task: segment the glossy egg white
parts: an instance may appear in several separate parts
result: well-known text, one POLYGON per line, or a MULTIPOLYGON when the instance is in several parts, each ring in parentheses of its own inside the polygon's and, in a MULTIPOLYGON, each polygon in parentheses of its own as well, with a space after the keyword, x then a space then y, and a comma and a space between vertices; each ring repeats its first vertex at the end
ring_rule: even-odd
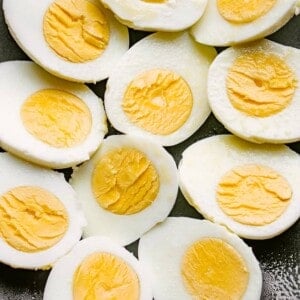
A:
POLYGON ((29 161, 51 168, 64 168, 72 166, 89 159, 91 155, 98 147, 107 131, 106 118, 102 102, 88 87, 82 84, 68 82, 64 80, 56 78, 43 70, 33 62, 25 61, 9 61, 0 64, 0 75, 1 79, 0 84, 0 146, 4 149, 12 153, 29 161), (37 138, 26 130, 21 119, 20 112, 22 105, 29 96, 42 89, 55 89, 71 93, 81 99, 87 106, 90 112, 92 120, 92 124, 91 129, 88 135, 82 143, 70 147, 58 148, 50 145, 37 138))
POLYGON ((206 218, 214 222, 224 225, 240 236, 245 238, 258 240, 271 238, 280 234, 286 230, 296 222, 300 216, 300 208, 298 204, 298 200, 300 196, 299 182, 300 160, 300 156, 285 145, 271 145, 267 144, 261 145, 253 144, 240 139, 232 135, 217 135, 199 141, 190 146, 183 152, 181 161, 179 165, 180 188, 188 202, 194 207, 206 218), (268 224, 259 226, 247 225, 236 221, 223 212, 216 201, 216 189, 221 178, 230 170, 238 166, 248 165, 246 164, 259 164, 270 168, 274 170, 286 179, 292 190, 292 197, 289 204, 283 213, 274 221, 268 224))
POLYGON ((262 284, 262 275, 260 269, 259 264, 254 255, 251 248, 246 245, 239 237, 228 231, 223 227, 207 221, 183 217, 169 217, 166 221, 158 225, 144 235, 140 240, 138 250, 139 259, 144 265, 146 271, 148 271, 153 289, 154 298, 158 300, 162 299, 167 300, 179 299, 184 300, 192 299, 192 296, 186 291, 181 274, 181 265, 183 257, 190 245, 205 238, 214 238, 221 239, 233 247, 241 256, 245 262, 249 272, 249 281, 245 292, 242 299, 247 300, 260 299, 262 284))

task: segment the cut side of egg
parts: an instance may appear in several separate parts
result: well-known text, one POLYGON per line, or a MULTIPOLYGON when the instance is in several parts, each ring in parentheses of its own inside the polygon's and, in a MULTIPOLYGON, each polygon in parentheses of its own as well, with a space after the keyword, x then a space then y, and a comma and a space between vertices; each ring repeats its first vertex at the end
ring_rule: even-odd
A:
POLYGON ((84 237, 98 235, 107 236, 123 246, 133 242, 157 223, 163 221, 169 214, 176 200, 178 189, 177 167, 172 157, 162 146, 144 138, 124 135, 116 135, 106 138, 92 159, 76 169, 72 175, 71 184, 76 192, 81 203, 88 223, 84 230, 84 237))
POLYGON ((29 161, 51 168, 63 168, 70 167, 89 159, 91 154, 95 152, 107 131, 106 118, 102 102, 89 88, 82 84, 68 82, 57 78, 43 70, 33 62, 25 61, 12 61, 0 63, 0 146, 6 150, 29 161))
POLYGON ((116 66, 107 83, 107 88, 105 94, 105 108, 109 119, 112 125, 121 132, 149 138, 163 145, 169 146, 177 144, 188 138, 204 123, 210 112, 208 103, 206 86, 208 69, 216 54, 215 48, 196 44, 187 32, 181 33, 155 33, 139 41, 125 54, 116 66))
POLYGON ((216 117, 228 130, 242 138, 257 143, 286 143, 300 141, 300 124, 299 120, 300 110, 300 49, 286 46, 267 40, 261 40, 247 45, 228 48, 217 57, 210 68, 208 78, 208 95, 211 108, 216 117))
POLYGON ((210 0, 203 16, 191 29, 191 33, 199 43, 216 46, 228 46, 255 40, 262 38, 273 33, 286 24, 293 16, 296 10, 297 0, 222 0, 210 0))
POLYGON ((0 153, 0 261, 3 263, 15 268, 32 269, 49 269, 61 257, 70 251, 79 240, 82 234, 82 229, 86 223, 85 219, 72 187, 66 182, 62 174, 36 166, 18 159, 7 153, 0 153))
POLYGON ((179 168, 180 188, 188 202, 194 207, 206 218, 214 222, 224 225, 240 236, 249 239, 267 239, 279 235, 295 223, 300 217, 299 199, 300 195, 300 182, 299 178, 300 166, 300 156, 285 145, 257 145, 242 140, 232 135, 220 135, 201 140, 187 148, 183 153, 179 168))
POLYGON ((201 299, 212 300, 235 299, 251 300, 260 299, 262 284, 262 276, 259 265, 251 249, 237 236, 229 232, 223 227, 207 221, 183 217, 169 217, 166 221, 156 226, 140 239, 138 250, 139 259, 149 274, 153 290, 154 298, 158 300, 177 300, 201 299))
POLYGON ((131 0, 127 1, 109 0, 101 0, 102 4, 110 9, 111 9, 116 16, 121 22, 129 27, 136 29, 150 31, 178 31, 186 29, 196 23, 203 14, 207 4, 208 0, 131 0))
POLYGON ((139 300, 152 300, 152 293, 149 281, 148 276, 140 262, 128 251, 109 239, 101 237, 91 237, 81 241, 75 246, 71 252, 57 262, 50 273, 45 287, 43 300, 55 300, 59 299, 70 300, 90 299, 139 300))
POLYGON ((108 77, 112 68, 123 54, 129 48, 129 40, 127 28, 119 23, 108 10, 104 9, 98 0, 47 0, 42 1, 26 0, 22 1, 14 0, 3 0, 3 6, 4 16, 10 32, 17 43, 28 56, 38 64, 51 73, 57 76, 68 80, 82 82, 94 82, 102 80, 108 77))

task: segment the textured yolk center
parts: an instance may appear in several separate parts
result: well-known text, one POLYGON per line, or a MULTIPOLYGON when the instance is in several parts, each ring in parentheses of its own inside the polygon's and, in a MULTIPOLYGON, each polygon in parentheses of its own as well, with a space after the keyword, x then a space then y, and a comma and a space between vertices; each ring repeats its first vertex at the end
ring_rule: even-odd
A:
POLYGON ((271 168, 260 165, 245 165, 234 168, 223 176, 220 181, 217 188, 217 201, 221 209, 229 216, 236 221, 244 224, 257 226, 264 225, 271 223, 281 216, 289 204, 292 195, 292 191, 288 182, 279 174, 271 168))
POLYGON ((259 18, 268 13, 277 2, 276 0, 217 0, 217 7, 219 12, 224 19, 230 22, 242 24, 254 21, 259 18))
POLYGON ((151 3, 155 3, 160 4, 165 3, 169 0, 141 0, 144 2, 151 3))
POLYGON ((261 117, 265 117, 273 115, 283 110, 289 105, 293 98, 297 84, 297 80, 293 72, 281 58, 273 54, 266 54, 262 52, 257 52, 248 54, 238 57, 228 72, 226 85, 227 87, 227 93, 231 103, 238 110, 251 116, 261 117))
POLYGON ((186 121, 190 115, 193 105, 193 98, 191 90, 185 80, 180 76, 167 70, 154 69, 138 75, 129 85, 125 93, 123 100, 122 107, 125 113, 131 122, 137 125, 145 130, 154 134, 165 135, 171 134, 180 128, 186 121))
POLYGON ((139 280, 134 270, 122 259, 112 254, 103 252, 99 252, 90 255, 84 259, 75 272, 73 279, 73 300, 93 300, 97 299, 106 300, 126 300, 124 299, 136 300, 140 299, 140 291, 139 280))
POLYGON ((80 63, 93 60, 99 57, 106 48, 109 42, 109 37, 110 35, 108 23, 104 15, 98 7, 90 2, 85 0, 55 0, 50 6, 45 15, 43 27, 44 37, 50 47, 61 57, 71 62, 80 63))
POLYGON ((85 140, 91 129, 92 123, 92 118, 88 108, 84 102, 74 95, 63 91, 51 89, 45 89, 37 92, 30 96, 23 104, 21 110, 21 118, 27 131, 38 139, 54 147, 58 148, 71 147, 81 143, 85 140))
POLYGON ((65 233, 68 227, 68 217, 65 208, 58 198, 48 191, 38 187, 32 186, 19 186, 8 191, 0 197, 0 236, 11 246, 19 251, 28 252, 35 252, 48 249, 61 240, 65 233))
POLYGON ((190 246, 184 255, 181 267, 181 272, 185 287, 193 299, 218 300, 233 300, 242 299, 242 298, 247 286, 249 278, 249 273, 246 264, 240 255, 232 246, 220 239, 212 238, 207 238, 196 242, 190 246))
POLYGON ((121 215, 125 214, 128 215, 137 213, 143 210, 153 203, 157 196, 159 191, 159 176, 155 168, 149 159, 141 152, 132 148, 121 148, 109 152, 100 159, 93 172, 92 179, 92 189, 95 197, 101 207, 113 213, 121 215))

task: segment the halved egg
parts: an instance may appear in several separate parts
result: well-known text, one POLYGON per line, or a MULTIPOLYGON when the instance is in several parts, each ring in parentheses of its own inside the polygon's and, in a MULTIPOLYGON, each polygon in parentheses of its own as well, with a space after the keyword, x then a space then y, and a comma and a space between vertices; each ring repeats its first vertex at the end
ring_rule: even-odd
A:
POLYGON ((178 31, 183 30, 193 25, 203 14, 207 4, 207 0, 129 0, 125 1, 111 0, 101 0, 102 4, 110 9, 111 9, 118 19, 124 24, 131 28, 149 31, 178 31))
POLYGON ((105 108, 111 124, 118 130, 125 133, 144 136, 167 146, 176 144, 188 138, 203 124, 210 112, 208 103, 206 86, 208 69, 216 54, 215 48, 200 45, 193 40, 186 31, 181 33, 155 33, 139 41, 124 55, 116 66, 107 83, 107 88, 105 94, 105 108))
POLYGON ((298 117, 300 113, 300 49, 286 46, 267 40, 262 40, 247 45, 228 48, 217 57, 211 66, 208 77, 208 95, 211 108, 217 119, 231 132, 247 140, 258 143, 268 142, 273 143, 288 143, 300 140, 300 123, 298 117))
POLYGON ((220 226, 207 221, 183 217, 170 217, 164 222, 158 225, 145 234, 140 240, 138 250, 139 258, 145 269, 149 273, 155 299, 174 300, 204 299, 209 300, 238 299, 249 300, 260 299, 262 284, 262 276, 259 265, 251 249, 239 237, 220 226))
POLYGON ((271 34, 276 31, 288 22, 292 18, 296 11, 297 0, 210 0, 203 16, 191 29, 191 33, 199 43, 216 46, 227 46, 259 39, 271 34))
POLYGON ((66 182, 62 174, 33 165, 14 157, 7 153, 0 153, 0 261, 15 268, 34 269, 49 269, 61 257, 71 250, 74 245, 79 241, 82 234, 82 229, 86 222, 72 187, 66 182))
POLYGON ((177 169, 174 159, 163 147, 147 139, 126 135, 117 135, 106 138, 92 159, 76 169, 72 175, 71 184, 76 192, 81 203, 88 223, 84 230, 84 237, 96 235, 107 236, 122 245, 127 245, 136 240, 145 232, 159 222, 163 221, 169 214, 176 200, 178 189, 177 169))
POLYGON ((68 82, 50 75, 32 62, 22 61, 12 61, 0 63, 0 144, 2 148, 29 161, 52 168, 63 168, 73 166, 88 159, 98 147, 107 131, 106 118, 102 102, 89 88, 82 84, 68 82))
POLYGON ((38 64, 51 73, 59 77, 73 81, 86 82, 94 82, 99 81, 108 77, 112 68, 123 54, 129 48, 129 40, 127 28, 119 23, 108 10, 104 9, 98 0, 46 0, 41 1, 27 0, 20 1, 16 0, 4 0, 3 4, 4 16, 10 32, 18 44, 28 56, 38 64))
POLYGON ((75 246, 71 252, 57 262, 51 271, 45 287, 43 300, 55 300, 59 299, 70 300, 90 299, 139 300, 152 300, 152 293, 148 277, 143 267, 140 263, 130 252, 106 238, 100 237, 91 237, 81 241, 75 246))
POLYGON ((232 135, 220 135, 201 140, 187 148, 183 153, 179 167, 180 187, 188 202, 198 210, 206 218, 214 222, 224 225, 242 237, 252 239, 268 239, 280 234, 294 224, 300 218, 300 208, 299 204, 300 192, 300 182, 299 178, 300 166, 300 156, 285 145, 257 145, 242 140, 232 135))

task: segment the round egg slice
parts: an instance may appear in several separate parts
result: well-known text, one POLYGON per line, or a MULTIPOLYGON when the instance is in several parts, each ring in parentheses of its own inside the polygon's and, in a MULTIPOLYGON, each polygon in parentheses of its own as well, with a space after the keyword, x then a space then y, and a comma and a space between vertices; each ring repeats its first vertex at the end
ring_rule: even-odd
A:
POLYGON ((262 284, 262 276, 259 265, 251 249, 237 236, 229 232, 223 227, 207 221, 183 217, 170 217, 164 222, 158 225, 144 235, 140 240, 138 250, 139 259, 149 274, 155 299, 172 300, 204 299, 208 300, 225 299, 240 299, 247 300, 260 299, 262 284))
POLYGON ((152 293, 148 277, 139 261, 128 251, 109 239, 101 237, 91 237, 81 241, 75 246, 71 252, 57 262, 51 271, 45 287, 43 300, 53 300, 62 299, 66 300, 81 299, 107 299, 122 300, 126 299, 135 300, 152 300, 152 293))
POLYGON ((298 118, 300 111, 300 49, 289 47, 267 40, 263 40, 243 46, 229 48, 220 54, 213 63, 209 71, 208 82, 208 95, 211 108, 217 119, 231 132, 247 140, 258 143, 268 142, 273 143, 288 143, 300 140, 300 125, 298 118))
POLYGON ((183 153, 179 167, 180 187, 188 202, 198 210, 205 218, 225 226, 242 237, 250 239, 268 239, 280 234, 294 224, 300 218, 300 208, 299 204, 300 190, 299 178, 300 166, 300 156, 285 145, 260 145, 249 143, 231 135, 220 135, 201 140, 187 148, 183 153))
POLYGON ((98 147, 107 131, 106 118, 102 102, 89 88, 82 84, 76 83, 71 83, 55 77, 46 72, 32 62, 22 61, 12 61, 0 63, 0 146, 6 150, 29 161, 51 168, 61 168, 70 167, 89 159, 98 147))
POLYGON ((105 94, 105 106, 108 118, 113 126, 121 132, 147 137, 163 145, 170 146, 181 142, 190 136, 204 123, 210 112, 206 91, 208 69, 216 54, 215 48, 196 44, 187 32, 180 33, 155 33, 139 41, 125 54, 116 66, 107 83, 107 88, 105 94))
POLYGON ((191 33, 196 40, 200 43, 216 46, 228 46, 255 40, 262 38, 273 33, 283 26, 292 18, 296 11, 297 0, 214 0, 210 0, 203 16, 191 29, 191 33))
POLYGON ((145 232, 159 222, 163 221, 169 214, 176 200, 178 189, 177 168, 172 156, 161 146, 144 138, 122 135, 116 135, 106 138, 92 159, 76 169, 72 176, 71 183, 82 205, 88 223, 84 230, 84 237, 98 235, 107 236, 122 245, 127 245, 136 240, 145 232))
POLYGON ((42 1, 26 0, 22 1, 14 0, 4 0, 3 4, 4 16, 10 32, 18 44, 28 56, 38 64, 51 73, 57 76, 68 80, 82 82, 94 82, 102 80, 108 77, 112 68, 123 54, 129 48, 129 40, 127 28, 119 23, 108 10, 104 9, 98 0, 47 0, 42 1))
POLYGON ((113 11, 116 16, 121 22, 129 27, 136 29, 150 31, 178 31, 186 29, 196 23, 203 14, 207 4, 207 0, 131 0, 127 1, 109 0, 100 0, 104 5, 113 11))
POLYGON ((0 153, 0 261, 15 268, 32 269, 49 269, 61 257, 70 251, 75 244, 79 241, 82 234, 82 229, 86 222, 72 187, 65 180, 63 174, 36 166, 14 157, 7 153, 0 153))

